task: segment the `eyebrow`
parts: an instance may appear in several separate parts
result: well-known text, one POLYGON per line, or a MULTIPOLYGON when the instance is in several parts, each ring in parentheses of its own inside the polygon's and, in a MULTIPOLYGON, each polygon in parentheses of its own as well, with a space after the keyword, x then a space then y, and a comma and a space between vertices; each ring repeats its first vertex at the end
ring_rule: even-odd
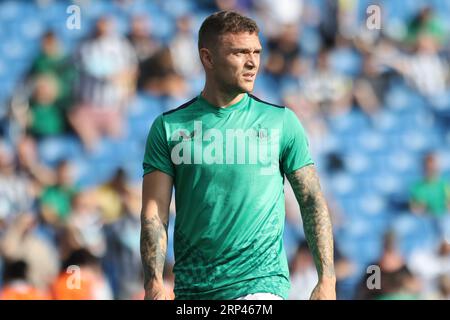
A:
POLYGON ((257 48, 253 50, 249 48, 230 48, 231 51, 236 52, 247 52, 252 51, 261 52, 262 50, 262 48, 257 48))

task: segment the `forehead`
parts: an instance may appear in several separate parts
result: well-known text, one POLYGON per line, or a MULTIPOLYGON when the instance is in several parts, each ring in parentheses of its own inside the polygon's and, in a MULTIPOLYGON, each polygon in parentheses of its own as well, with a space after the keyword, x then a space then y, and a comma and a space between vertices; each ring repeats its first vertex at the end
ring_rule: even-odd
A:
POLYGON ((257 49, 262 48, 257 33, 242 32, 244 33, 228 33, 224 34, 219 37, 220 41, 218 42, 223 46, 231 48, 240 48, 257 49))

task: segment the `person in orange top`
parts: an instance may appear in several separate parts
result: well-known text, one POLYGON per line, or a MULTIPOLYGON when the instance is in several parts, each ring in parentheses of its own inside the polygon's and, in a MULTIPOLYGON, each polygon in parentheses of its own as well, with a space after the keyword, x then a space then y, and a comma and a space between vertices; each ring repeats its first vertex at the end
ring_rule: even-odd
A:
POLYGON ((0 300, 50 300, 51 296, 45 292, 38 289, 29 283, 26 276, 27 272, 27 265, 24 261, 20 260, 18 261, 11 261, 6 263, 5 268, 3 275, 5 285, 0 291, 0 300))
POLYGON ((87 249, 80 249, 72 252, 71 254, 64 264, 62 270, 52 286, 52 295, 55 300, 105 300, 112 299, 112 292, 104 276, 97 258, 91 254, 87 249))

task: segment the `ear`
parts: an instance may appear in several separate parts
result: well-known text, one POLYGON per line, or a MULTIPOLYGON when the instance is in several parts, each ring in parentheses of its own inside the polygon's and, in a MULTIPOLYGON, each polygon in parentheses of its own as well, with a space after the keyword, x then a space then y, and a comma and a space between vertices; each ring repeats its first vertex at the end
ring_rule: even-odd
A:
POLYGON ((205 68, 209 69, 213 68, 213 62, 212 55, 210 50, 206 48, 201 48, 199 53, 201 61, 205 68))

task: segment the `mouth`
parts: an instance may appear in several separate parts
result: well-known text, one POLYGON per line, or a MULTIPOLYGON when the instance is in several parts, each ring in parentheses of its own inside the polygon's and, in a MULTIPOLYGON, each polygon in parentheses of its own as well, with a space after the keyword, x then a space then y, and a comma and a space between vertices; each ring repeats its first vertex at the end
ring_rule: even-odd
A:
POLYGON ((244 73, 243 76, 245 80, 252 81, 254 80, 256 74, 254 73, 244 73))

